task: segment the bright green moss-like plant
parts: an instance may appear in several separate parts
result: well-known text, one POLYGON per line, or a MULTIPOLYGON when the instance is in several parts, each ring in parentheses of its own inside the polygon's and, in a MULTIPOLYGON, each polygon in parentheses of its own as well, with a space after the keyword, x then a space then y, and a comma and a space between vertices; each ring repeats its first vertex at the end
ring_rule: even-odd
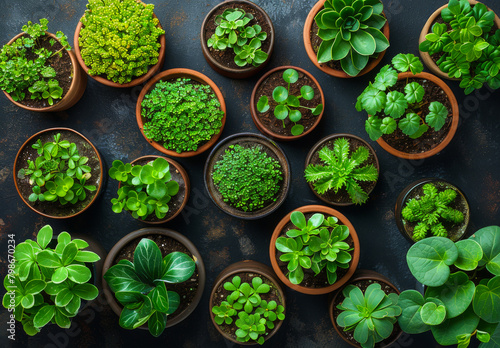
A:
POLYGON ((220 132, 224 113, 221 109, 221 105, 215 94, 209 85, 204 85, 188 79, 180 78, 170 81, 159 81, 151 91, 146 94, 142 103, 141 115, 145 118, 144 127, 144 132, 147 138, 160 143, 167 149, 179 153, 187 151, 196 151, 200 145, 209 141, 212 137, 220 132))
POLYGON ((88 74, 93 75, 104 75, 108 80, 121 84, 128 83, 133 79, 147 73, 149 67, 157 63, 161 46, 158 38, 165 33, 159 26, 159 20, 153 17, 154 4, 145 5, 135 0, 89 0, 85 14, 81 20, 83 24, 78 41, 83 61, 89 69, 88 74))

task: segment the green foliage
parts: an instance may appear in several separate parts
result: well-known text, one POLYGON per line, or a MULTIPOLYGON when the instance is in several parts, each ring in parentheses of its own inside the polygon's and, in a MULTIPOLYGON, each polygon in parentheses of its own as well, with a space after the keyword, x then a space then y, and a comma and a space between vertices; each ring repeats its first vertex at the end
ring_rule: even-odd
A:
POLYGON ((36 335, 47 323, 53 323, 62 328, 69 328, 71 324, 71 318, 77 315, 82 300, 94 300, 98 295, 98 290, 94 285, 87 283, 91 278, 91 271, 85 264, 99 261, 100 257, 93 252, 82 250, 88 247, 88 243, 80 239, 74 239, 66 232, 61 232, 57 238, 57 246, 53 249, 49 247, 53 236, 52 226, 46 225, 40 229, 37 235, 37 241, 28 240, 16 246, 14 254, 15 262, 4 280, 4 287, 8 292, 3 296, 3 307, 14 310, 15 319, 21 322, 26 333, 31 336, 36 335))
POLYGON ((179 153, 187 151, 196 151, 200 145, 209 141, 212 137, 220 132, 224 113, 221 109, 221 105, 215 94, 209 85, 203 85, 189 79, 180 78, 170 81, 159 81, 151 91, 145 95, 142 105, 141 115, 147 120, 144 124, 144 132, 147 138, 162 143, 165 148, 179 153))
POLYGON ((276 320, 282 321, 285 318, 284 307, 273 300, 269 302, 261 299, 261 294, 269 294, 271 290, 270 284, 266 283, 259 277, 253 277, 251 284, 244 282, 242 283, 240 276, 236 276, 229 282, 225 282, 223 286, 228 293, 227 297, 217 306, 212 307, 212 311, 215 316, 214 320, 219 326, 230 325, 235 321, 237 329, 235 333, 237 341, 242 342, 254 341, 262 345, 269 330, 274 329, 276 320))
POLYGON ((176 311, 181 301, 179 294, 174 291, 167 290, 166 284, 175 284, 184 282, 193 275, 196 265, 192 258, 181 252, 173 252, 162 258, 162 254, 156 243, 150 239, 142 238, 134 252, 133 263, 125 259, 110 267, 105 274, 104 278, 120 303, 124 307, 120 316, 119 323, 121 327, 131 330, 147 323, 150 333, 156 338, 164 331, 168 316, 176 311))
POLYGON ((340 61, 343 71, 351 76, 356 76, 365 68, 370 58, 375 57, 389 47, 389 41, 381 31, 387 20, 382 13, 383 5, 381 1, 377 0, 326 0, 323 9, 316 15, 315 20, 319 28, 317 35, 321 38, 322 42, 317 53, 318 63, 325 63, 333 60, 340 61))
POLYGON ((485 5, 480 2, 471 7, 467 0, 450 0, 447 7, 441 11, 441 16, 445 23, 437 23, 432 27, 431 32, 427 34, 424 41, 419 45, 419 49, 432 55, 438 53, 442 55, 436 62, 439 68, 450 77, 460 79, 460 87, 465 88, 465 94, 470 94, 476 89, 480 89, 485 83, 492 89, 500 89, 500 30, 496 29, 492 34, 491 29, 495 26, 494 21, 495 15, 493 11, 489 11, 485 5))
POLYGON ((230 145, 220 160, 215 163, 212 178, 215 185, 226 203, 238 209, 251 212, 263 208, 276 200, 281 186, 280 185, 283 180, 283 175, 279 161, 270 156, 258 146, 250 147, 245 147, 237 144, 235 145, 230 145))
POLYGON ((222 15, 216 16, 215 21, 217 26, 214 34, 207 41, 207 46, 212 47, 216 50, 224 51, 228 48, 232 48, 235 55, 234 62, 240 67, 244 67, 248 64, 255 66, 259 66, 267 60, 268 54, 261 50, 262 42, 266 40, 267 35, 258 24, 252 25, 248 25, 250 21, 254 18, 252 14, 246 12, 242 9, 234 8, 236 9, 226 9, 222 15))
POLYGON ((168 204, 172 197, 178 193, 179 189, 179 185, 176 181, 172 180, 169 163, 163 158, 157 158, 153 161, 149 162, 145 166, 126 164, 119 160, 114 160, 109 172, 110 177, 118 181, 122 184, 118 191, 118 197, 111 200, 113 205, 112 210, 116 213, 121 213, 124 209, 131 212, 133 217, 145 219, 154 212, 158 219, 163 219, 169 210, 168 204))
POLYGON ((158 38, 166 32, 159 27, 159 20, 153 17, 154 5, 150 4, 146 5, 135 0, 89 0, 85 14, 81 21, 83 25, 80 34, 78 42, 81 52, 81 56, 86 66, 90 68, 88 72, 91 75, 103 75, 109 80, 120 84, 124 84, 139 76, 146 74, 150 66, 157 64, 161 45, 158 38))
POLYGON ((361 146, 350 156, 349 144, 349 140, 345 138, 339 138, 335 140, 333 151, 326 146, 321 149, 319 153, 319 158, 327 165, 317 165, 309 164, 305 170, 305 177, 308 182, 312 182, 317 193, 323 194, 332 189, 336 194, 340 188, 345 187, 353 203, 358 204, 365 203, 368 198, 368 194, 362 189, 358 182, 363 181, 368 181, 372 182, 378 180, 378 172, 376 167, 372 164, 361 167, 364 162, 368 160, 370 153, 368 148, 361 146))
POLYGON ((311 269, 317 275, 322 272, 326 272, 329 284, 334 284, 337 280, 337 276, 336 272, 339 267, 347 269, 352 258, 349 252, 353 250, 344 240, 348 238, 350 233, 348 227, 344 225, 337 225, 338 219, 334 217, 325 218, 323 214, 315 213, 307 222, 303 213, 294 210, 290 218, 296 229, 292 229, 286 232, 287 237, 283 236, 277 238, 275 245, 277 250, 283 253, 280 257, 281 261, 287 263, 287 268, 289 272, 287 276, 292 284, 300 284, 304 278, 304 269, 311 269))
MULTIPOLYGON (((311 100, 314 98, 314 90, 311 86, 305 85, 301 87, 300 96, 295 96, 290 94, 290 85, 297 82, 299 78, 298 72, 294 69, 286 69, 283 74, 283 80, 288 84, 286 88, 282 86, 277 86, 274 90, 272 96, 273 99, 277 104, 274 109, 274 116, 283 122, 283 128, 286 128, 284 120, 288 117, 294 125, 291 130, 292 135, 296 136, 302 134, 304 130, 304 126, 296 123, 301 120, 302 115, 298 108, 301 108, 310 110, 314 116, 320 115, 323 110, 323 105, 319 104, 314 108, 310 108, 300 105, 300 99, 311 100)), ((267 112, 270 108, 268 96, 262 95, 257 104, 258 111, 262 113, 267 112)))
MULTIPOLYGON (((48 19, 40 19, 40 24, 35 24, 30 21, 22 29, 25 35, 17 39, 9 45, 4 45, 0 53, 0 88, 9 94, 14 101, 23 101, 26 97, 26 90, 30 91, 30 99, 46 99, 49 105, 53 105, 55 99, 61 99, 63 91, 57 80, 53 79, 58 74, 51 65, 52 59, 55 55, 62 56, 62 49, 71 49, 67 41, 67 37, 61 32, 57 32, 56 36, 63 47, 57 51, 44 48, 42 43, 47 40, 45 32, 48 30, 48 19)), ((55 44, 55 40, 50 39, 51 46, 55 44)))
POLYGON ((413 198, 408 201, 402 211, 402 215, 403 219, 409 222, 417 223, 414 229, 412 240, 419 241, 427 237, 429 231, 435 236, 444 237, 448 237, 448 232, 441 222, 446 221, 456 224, 462 223, 464 219, 463 213, 448 206, 454 201, 457 195, 457 191, 451 188, 438 192, 438 188, 433 183, 428 183, 423 186, 423 195, 419 198, 413 198))
POLYGON ((61 140, 61 134, 59 133, 54 136, 54 141, 42 144, 41 139, 38 139, 36 143, 32 145, 32 148, 37 150, 38 156, 34 161, 27 160, 28 168, 23 168, 18 171, 18 179, 24 179, 29 175, 29 183, 32 187, 32 193, 29 197, 30 202, 43 201, 53 202, 58 201, 62 206, 68 203, 75 204, 86 199, 88 191, 92 192, 97 190, 94 185, 86 185, 86 181, 91 177, 91 169, 87 164, 88 158, 84 156, 80 156, 76 144, 65 140, 61 140))

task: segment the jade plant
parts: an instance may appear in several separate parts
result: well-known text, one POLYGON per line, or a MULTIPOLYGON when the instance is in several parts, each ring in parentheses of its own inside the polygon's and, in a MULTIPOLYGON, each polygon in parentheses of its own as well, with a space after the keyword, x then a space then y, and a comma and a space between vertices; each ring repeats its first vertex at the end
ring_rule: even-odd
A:
POLYGON ((441 11, 441 17, 445 23, 435 23, 432 27, 431 32, 426 35, 424 41, 420 43, 419 49, 432 55, 439 54, 436 65, 451 78, 460 79, 460 87, 465 90, 465 94, 469 94, 482 87, 485 83, 492 89, 500 89, 500 31, 494 23, 495 16, 494 12, 489 10, 484 4, 480 3, 471 6, 467 0, 450 0, 447 7, 441 11))
POLYGON ((344 138, 339 138, 334 141, 333 150, 325 146, 319 151, 319 157, 326 165, 318 164, 319 165, 309 164, 305 170, 305 177, 307 182, 313 183, 314 190, 319 194, 324 194, 330 191, 337 193, 340 189, 344 187, 353 203, 358 204, 365 203, 368 198, 368 195, 359 184, 359 182, 375 182, 378 178, 378 170, 373 164, 361 165, 367 161, 370 155, 370 151, 367 147, 363 146, 358 147, 354 153, 350 154, 350 144, 348 139, 344 138))
POLYGON ((81 19, 82 25, 78 42, 82 58, 85 64, 89 69, 88 74, 93 75, 102 75, 109 80, 116 83, 124 84, 139 76, 146 74, 150 66, 157 64, 161 45, 158 38, 166 32, 159 26, 159 20, 153 16, 154 5, 144 3, 134 0, 89 0, 85 14, 81 19))
POLYGON ((229 293, 219 305, 211 308, 216 324, 220 326, 228 326, 234 324, 237 328, 234 333, 238 342, 256 342, 262 345, 270 330, 275 329, 275 322, 284 320, 285 316, 283 306, 274 300, 267 301, 260 297, 269 294, 273 289, 258 276, 252 278, 251 283, 243 282, 239 276, 234 276, 232 280, 224 283, 223 287, 229 293))
POLYGON ((46 100, 49 105, 53 105, 58 99, 62 98, 63 90, 59 85, 58 77, 58 73, 53 66, 56 57, 62 57, 62 51, 71 49, 66 37, 62 32, 58 31, 55 35, 61 47, 56 45, 57 41, 45 34, 48 29, 48 20, 43 18, 38 25, 30 21, 21 28, 25 34, 10 44, 5 44, 0 52, 0 88, 11 96, 14 101, 22 101, 26 99, 46 100), (48 41, 50 48, 46 48, 43 43, 48 41))
MULTIPOLYGON (((302 119, 302 114, 299 108, 310 110, 312 115, 316 116, 320 115, 323 109, 323 105, 320 104, 313 108, 311 108, 300 105, 300 99, 311 100, 314 98, 314 90, 311 86, 305 85, 300 88, 300 96, 297 96, 290 94, 290 86, 298 81, 299 75, 295 69, 286 69, 283 74, 283 80, 287 83, 287 87, 281 86, 277 86, 272 93, 272 98, 277 105, 274 108, 274 115, 278 120, 282 120, 283 124, 283 128, 287 128, 284 121, 287 117, 295 124, 291 129, 292 135, 296 136, 302 134, 304 130, 304 126, 296 123, 302 119)), ((257 104, 257 110, 262 113, 267 112, 270 108, 268 95, 262 95, 257 104)))
POLYGON ((80 156, 78 149, 75 143, 71 143, 67 140, 62 140, 60 132, 54 135, 54 141, 49 141, 43 144, 40 138, 31 147, 37 150, 38 157, 34 160, 27 160, 28 168, 21 168, 18 172, 17 177, 22 180, 28 178, 29 183, 32 187, 32 193, 28 198, 30 202, 58 202, 62 205, 69 203, 73 204, 86 199, 87 193, 96 191, 96 185, 87 185, 87 180, 91 178, 91 174, 92 168, 87 165, 89 158, 84 156, 80 156))
POLYGON ((412 240, 419 241, 427 237, 430 231, 434 236, 443 237, 448 237, 448 232, 443 223, 445 221, 455 224, 459 224, 464 221, 464 216, 461 211, 454 209, 448 206, 457 198, 457 192, 453 189, 449 188, 438 192, 438 188, 430 182, 423 186, 423 195, 419 198, 413 198, 408 201, 402 211, 402 215, 403 219, 409 222, 416 223, 413 233, 412 240))
POLYGON ((417 334, 430 330, 439 345, 456 345, 461 348, 467 347, 475 334, 480 343, 479 348, 499 347, 500 341, 500 226, 489 226, 479 230, 467 239, 455 242, 443 237, 432 237, 424 239, 414 244, 407 253, 407 263, 412 274, 418 281, 426 286, 424 295, 415 290, 407 290, 401 293, 398 304, 402 309, 402 313, 398 320, 400 326, 406 333, 417 334))
POLYGON ((83 299, 89 301, 95 299, 98 295, 98 289, 92 284, 88 283, 92 275, 88 264, 99 261, 100 257, 94 252, 83 250, 90 245, 82 239, 71 239, 70 233, 62 232, 53 241, 53 230, 48 224, 38 231, 36 242, 30 239, 16 245, 14 255, 15 262, 9 268, 8 273, 4 280, 4 286, 7 291, 3 298, 3 306, 15 314, 15 319, 22 323, 24 331, 31 336, 37 334, 46 324, 53 323, 67 330, 71 325, 71 318, 77 315, 83 299), (53 242, 55 248, 51 247, 53 242))
POLYGON ((373 348, 375 344, 382 341, 390 336, 394 329, 394 325, 402 311, 398 304, 398 294, 394 293, 386 294, 381 288, 380 283, 373 283, 368 286, 364 292, 358 287, 353 285, 349 285, 344 288, 342 292, 345 298, 343 302, 336 307, 342 311, 336 319, 337 324, 347 332, 353 331, 354 339, 360 344, 362 348, 373 348))
POLYGON ((325 0, 323 9, 314 17, 319 29, 317 34, 322 41, 317 53, 318 63, 326 63, 330 61, 340 61, 343 71, 350 76, 357 76, 366 66, 370 58, 375 57, 389 47, 389 41, 381 31, 387 21, 383 14, 383 3, 378 0, 325 0))
MULTIPOLYGON (((425 89, 418 81, 409 82, 406 78, 404 85, 398 90, 395 86, 398 81, 398 71, 402 73, 409 71, 414 75, 423 72, 423 66, 419 58, 411 54, 398 54, 392 60, 392 66, 389 64, 383 67, 376 76, 374 82, 367 87, 357 99, 356 108, 359 112, 364 110, 370 115, 365 123, 365 128, 371 139, 375 141, 383 135, 392 134, 399 128, 404 134, 413 139, 419 138, 431 128, 435 131, 439 131, 445 125, 449 110, 439 101, 424 101, 425 89)), ((429 96, 431 100, 434 96, 429 96)))
POLYGON ((119 320, 120 327, 131 330, 135 329, 147 323, 150 333, 155 337, 160 336, 165 328, 168 316, 174 313, 179 306, 181 299, 178 293, 166 288, 171 284, 181 283, 189 279, 194 273, 196 265, 192 258, 183 252, 172 252, 162 258, 161 250, 155 242, 144 237, 138 244, 134 251, 133 262, 123 259, 106 271, 104 278, 111 289, 114 293, 116 298, 123 307, 119 320))
POLYGON ((198 147, 207 142, 215 135, 219 133, 225 112, 221 110, 221 105, 215 94, 209 85, 205 85, 189 79, 179 78, 171 81, 159 81, 151 91, 146 94, 142 102, 141 114, 144 119, 144 133, 147 138, 160 143, 167 149, 179 153, 187 151, 196 151, 198 147))
POLYGON ((328 283, 333 285, 337 280, 337 272, 338 268, 347 269, 352 258, 350 252, 354 250, 344 241, 351 235, 347 226, 338 224, 338 219, 332 216, 325 218, 324 214, 318 213, 314 214, 307 220, 302 212, 294 211, 291 215, 290 220, 295 227, 287 231, 285 236, 278 237, 275 243, 275 248, 281 252, 280 261, 287 263, 287 268, 289 272, 287 276, 292 284, 301 284, 304 278, 304 269, 313 271, 315 276, 322 272, 326 272, 328 283))
POLYGON ((214 33, 207 41, 207 46, 220 51, 224 51, 228 48, 232 49, 235 55, 234 60, 235 64, 242 68, 248 65, 259 66, 267 60, 268 54, 261 49, 262 43, 267 37, 267 33, 263 31, 261 26, 257 24, 249 25, 249 23, 254 17, 251 13, 247 13, 242 9, 237 8, 233 9, 227 9, 220 15, 216 16, 215 21, 217 26, 214 33))
POLYGON ((118 197, 111 200, 112 204, 112 210, 116 213, 120 213, 124 210, 131 212, 132 216, 137 219, 139 218, 146 219, 154 213, 158 219, 163 219, 169 210, 168 204, 173 196, 179 192, 179 183, 173 180, 170 171, 170 167, 168 161, 163 158, 158 158, 143 165, 133 165, 129 163, 125 164, 119 160, 113 161, 112 166, 109 171, 109 176, 114 179, 120 182, 121 186, 118 190, 118 197))

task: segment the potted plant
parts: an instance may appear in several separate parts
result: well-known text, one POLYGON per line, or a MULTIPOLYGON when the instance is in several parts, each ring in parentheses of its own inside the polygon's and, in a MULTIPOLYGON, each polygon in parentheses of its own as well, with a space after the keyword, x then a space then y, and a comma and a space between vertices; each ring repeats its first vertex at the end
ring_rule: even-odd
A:
POLYGON ((274 139, 286 141, 297 139, 311 132, 319 123, 323 115, 324 95, 320 85, 314 77, 303 69, 291 66, 283 66, 271 70, 262 76, 254 87, 250 101, 250 108, 252 119, 260 132, 274 139))
POLYGON ((498 89, 500 85, 500 77, 499 73, 500 65, 497 58, 500 53, 500 18, 492 11, 483 4, 474 0, 450 0, 448 4, 441 7, 433 13, 424 26, 420 35, 419 42, 420 55, 428 68, 435 74, 442 78, 460 81, 460 87, 464 89, 465 94, 469 94, 482 87, 485 83, 492 89, 498 89))
POLYGON ((422 159, 432 156, 445 148, 455 134, 459 119, 459 114, 457 101, 450 88, 441 80, 433 75, 423 72, 423 66, 420 60, 412 54, 398 54, 392 60, 392 66, 388 64, 382 68, 375 78, 374 82, 369 84, 357 99, 356 108, 359 112, 365 110, 368 114, 368 118, 365 123, 365 129, 372 140, 376 140, 382 148, 397 157, 408 159, 422 159))
POLYGON ((37 133, 29 138, 23 145, 17 153, 13 170, 15 186, 22 200, 34 211, 43 216, 59 219, 73 217, 88 209, 97 198, 102 188, 103 180, 103 166, 101 158, 97 150, 90 141, 81 134, 69 128, 52 128, 37 133))
POLYGON ((98 288, 89 282, 92 277, 91 264, 100 260, 100 256, 94 252, 85 250, 90 245, 82 239, 71 239, 70 233, 62 232, 53 240, 53 231, 50 225, 46 225, 38 231, 36 242, 29 239, 15 246, 14 257, 16 262, 12 263, 4 280, 4 286, 7 291, 3 298, 2 305, 15 315, 15 319, 22 323, 24 331, 30 336, 36 335, 47 324, 52 323, 67 329, 71 327, 71 318, 77 315, 83 301, 90 301, 96 298, 99 292, 98 288))
POLYGON ((222 93, 212 80, 206 76, 196 71, 188 69, 172 69, 161 72, 148 82, 141 91, 136 106, 136 117, 140 130, 148 142, 157 150, 170 156, 181 157, 189 157, 197 155, 209 149, 220 137, 226 121, 226 107, 222 93))
POLYGON ((375 67, 382 59, 389 44, 389 26, 383 12, 383 3, 378 0, 363 0, 355 6, 349 1, 320 0, 314 6, 309 13, 304 24, 303 37, 305 47, 307 54, 316 67, 331 76, 346 78, 364 75, 375 67))
POLYGON ((435 178, 428 178, 415 181, 406 187, 399 195, 396 203, 395 212, 395 216, 396 222, 400 231, 406 238, 412 242, 417 242, 427 237, 434 236, 446 237, 456 242, 465 236, 470 219, 470 208, 465 194, 458 188, 454 185, 444 180, 435 178))
POLYGON ((4 46, 0 52, 0 73, 3 77, 0 82, 0 88, 11 102, 20 107, 30 111, 47 112, 53 112, 65 110, 76 104, 83 94, 86 88, 87 78, 77 63, 76 57, 67 41, 66 35, 59 31, 55 35, 47 32, 48 28, 48 19, 42 18, 39 24, 30 22, 22 27, 23 32, 17 35, 4 46))
POLYGON ((164 64, 166 42, 164 32, 158 19, 153 13, 154 5, 135 0, 109 0, 105 2, 98 0, 88 0, 87 9, 77 25, 74 37, 76 56, 80 65, 92 78, 101 83, 113 87, 132 87, 144 83, 155 74, 164 64))
POLYGON ((202 24, 200 37, 203 54, 210 66, 218 73, 231 78, 247 78, 259 72, 268 62, 274 48, 274 29, 271 19, 263 9, 252 2, 244 0, 229 0, 216 5, 206 16, 202 24))
POLYGON ((353 226, 345 216, 333 209, 323 206, 311 205, 301 207, 288 214, 279 222, 272 235, 269 249, 272 267, 282 282, 289 287, 301 293, 316 295, 329 293, 337 289, 347 282, 355 272, 359 259, 360 251, 358 238, 353 226))
POLYGON ((452 345, 456 344, 460 347, 467 347, 475 334, 479 341, 483 342, 482 347, 493 347, 498 345, 500 314, 500 271, 500 243, 500 226, 489 226, 476 231, 470 238, 456 242, 444 237, 432 237, 424 239, 414 244, 407 253, 407 261, 410 271, 417 281, 426 286, 424 295, 415 290, 406 290, 401 293, 398 304, 402 309, 402 313, 398 320, 400 326, 406 333, 415 334, 430 330, 439 345, 452 345))
POLYGON ((205 164, 204 173, 205 186, 212 201, 223 211, 232 216, 244 219, 257 219, 269 215, 283 203, 287 195, 290 184, 290 170, 287 158, 281 148, 264 136, 250 133, 240 133, 231 136, 220 142, 211 152, 205 164))
POLYGON ((329 204, 340 206, 346 206, 354 204, 364 204, 377 183, 379 172, 379 163, 374 149, 364 140, 356 136, 348 134, 335 134, 321 139, 309 152, 306 158, 305 178, 314 194, 323 201, 329 204))
POLYGON ((232 264, 223 270, 216 279, 211 293, 209 307, 211 320, 218 331, 227 339, 237 344, 242 345, 262 344, 275 334, 282 324, 285 317, 285 296, 281 283, 270 267, 255 261, 247 260, 232 264))
POLYGON ((120 317, 119 322, 121 327, 128 329, 142 328, 147 329, 155 337, 161 336, 165 328, 173 326, 185 319, 194 311, 201 298, 205 282, 205 269, 201 256, 195 246, 184 236, 171 230, 159 228, 145 228, 130 233, 121 239, 111 250, 106 258, 103 268, 103 283, 107 300, 114 312, 120 317))

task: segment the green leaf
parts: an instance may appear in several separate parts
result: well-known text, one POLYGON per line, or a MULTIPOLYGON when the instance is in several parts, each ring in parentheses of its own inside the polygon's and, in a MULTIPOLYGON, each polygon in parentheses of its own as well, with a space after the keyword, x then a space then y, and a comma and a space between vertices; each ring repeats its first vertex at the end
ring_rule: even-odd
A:
POLYGON ((366 89, 363 93, 361 99, 363 109, 364 109, 372 116, 381 111, 385 108, 386 104, 386 93, 375 88, 371 87, 366 89))
MULTIPOLYGON (((329 40, 331 41, 322 41, 318 50, 317 55, 317 59, 320 64, 328 62, 332 60, 332 48, 335 41, 333 40, 329 40)), ((349 50, 345 51, 344 49, 345 54, 347 55, 349 51, 349 50)), ((350 45, 347 45, 348 50, 350 47, 350 45)), ((339 50, 335 51, 338 52, 339 50)))
POLYGON ((417 82, 412 82, 408 84, 407 84, 404 89, 405 93, 405 97, 408 102, 411 103, 416 103, 422 101, 425 91, 423 87, 417 82))
POLYGON ((286 119, 286 116, 287 118, 289 112, 287 107, 283 105, 279 105, 275 107, 274 111, 274 115, 277 119, 282 120, 286 119))
POLYGON ((482 319, 490 323, 498 323, 500 320, 500 276, 496 276, 488 281, 487 285, 478 285, 474 296, 473 305, 474 312, 482 319))
POLYGON ((156 199, 159 200, 166 196, 167 194, 167 187, 165 183, 159 180, 155 180, 153 183, 147 186, 147 194, 156 199))
POLYGON ((257 110, 262 113, 267 112, 269 109, 270 108, 268 98, 267 96, 262 96, 259 100, 257 104, 257 110))
POLYGON ((49 323, 52 319, 55 313, 55 306, 51 305, 45 305, 44 307, 40 308, 34 317, 33 322, 34 327, 36 328, 40 328, 44 326, 49 323))
POLYGON ((483 252, 480 245, 475 241, 471 239, 467 239, 455 243, 458 249, 458 257, 454 264, 458 268, 465 271, 471 271, 477 268, 479 262, 483 256, 483 252))
POLYGON ((85 283, 87 284, 78 284, 74 286, 71 290, 74 294, 85 300, 90 301, 94 299, 98 296, 98 291, 97 287, 92 284, 85 283))
POLYGON ((289 114, 289 117, 292 122, 299 122, 301 120, 302 116, 301 112, 298 110, 291 110, 289 114))
POLYGON ((468 276, 463 272, 457 272, 450 275, 447 281, 442 286, 436 287, 429 287, 426 291, 426 298, 439 298, 445 305, 447 312, 447 318, 453 318, 463 313, 470 305, 474 296, 475 286, 473 282, 469 280, 468 276))
POLYGON ((126 329, 134 329, 146 323, 150 317, 154 312, 151 301, 148 296, 144 296, 144 302, 138 308, 134 309, 123 308, 120 317, 119 322, 120 326, 126 329))
POLYGON ((446 310, 445 306, 436 304, 432 302, 428 302, 422 306, 421 312, 421 316, 424 323, 428 325, 437 325, 443 322, 446 316, 446 310))
POLYGON ((24 289, 25 293, 34 295, 39 293, 43 290, 45 289, 46 285, 45 281, 41 280, 33 279, 26 284, 24 289))
POLYGON ((73 299, 74 295, 68 288, 64 289, 57 294, 55 298, 55 302, 56 306, 60 307, 64 307, 68 305, 71 301, 73 299))
POLYGON ((383 134, 391 134, 396 130, 397 126, 397 124, 395 120, 391 117, 385 117, 382 121, 380 128, 383 134))
POLYGON ((105 273, 104 278, 107 281, 108 285, 114 293, 121 291, 135 291, 145 293, 151 291, 153 287, 147 284, 143 283, 136 273, 134 267, 132 263, 125 263, 121 261, 119 263, 109 268, 107 272, 105 273))
POLYGON ((139 243, 136 248, 134 252, 134 264, 135 270, 140 279, 147 282, 151 282, 162 277, 162 257, 161 252, 159 248, 155 242, 147 238, 143 238, 139 243))
POLYGON ((469 307, 464 313, 457 317, 450 319, 446 320, 441 324, 437 326, 432 326, 431 329, 434 337, 439 344, 444 345, 450 345, 457 344, 458 342, 457 336, 466 332, 471 334, 475 330, 479 322, 479 317, 475 315, 471 307, 469 307))
POLYGON ((370 116, 365 122, 365 129, 369 135, 371 140, 375 141, 383 135, 382 130, 381 132, 382 121, 376 116, 370 116))
POLYGON ((376 76, 373 84, 371 85, 375 88, 379 90, 384 91, 388 88, 394 86, 394 85, 397 81, 398 75, 397 71, 396 71, 389 66, 391 65, 385 65, 376 76))
POLYGON ((297 136, 303 133, 304 131, 304 126, 299 124, 295 124, 291 129, 291 134, 295 136, 297 136))
POLYGON ((39 252, 37 256, 37 261, 39 264, 41 266, 49 268, 55 268, 59 267, 63 265, 59 257, 57 254, 51 251, 47 250, 42 250, 44 251, 39 252))
POLYGON ((85 251, 79 250, 75 258, 75 261, 82 262, 90 263, 99 261, 100 259, 99 255, 96 254, 96 253, 89 251, 85 251))
POLYGON ((64 248, 62 254, 61 260, 64 266, 71 264, 75 258, 77 253, 78 253, 78 249, 75 243, 68 243, 64 248))
MULTIPOLYGON (((405 96, 400 92, 396 91, 392 91, 387 94, 387 98, 386 105, 384 111, 385 115, 389 115, 393 118, 398 118, 402 116, 405 112, 408 107, 408 103, 405 98, 405 96)), ((389 132, 385 134, 390 134, 389 132)))
POLYGON ((275 88, 273 92, 273 98, 276 102, 280 103, 285 101, 288 97, 288 91, 285 87, 281 86, 279 86, 275 88))
POLYGON ((85 283, 89 281, 91 277, 91 271, 85 266, 83 265, 73 264, 66 266, 66 267, 68 271, 68 278, 74 282, 80 284, 81 284, 85 283))
POLYGON ((376 47, 376 43, 375 38, 366 31, 360 31, 353 32, 351 38, 350 43, 354 50, 361 55, 365 56, 369 56, 375 53, 376 47))
POLYGON ((69 273, 67 268, 63 266, 56 269, 54 273, 52 274, 51 281, 56 284, 58 284, 64 282, 68 277, 68 275, 69 273))
POLYGON ((393 65, 398 71, 403 72, 410 70, 413 74, 417 74, 423 72, 423 65, 418 57, 416 57, 412 54, 397 54, 392 60, 393 65))
POLYGON ((413 113, 408 113, 405 118, 402 118, 399 122, 399 127, 403 133, 409 136, 413 135, 418 131, 420 127, 421 121, 420 117, 417 114, 413 113))
POLYGON ((430 103, 429 108, 429 113, 426 117, 426 123, 430 126, 436 131, 438 131, 445 125, 446 119, 448 115, 448 111, 444 105, 435 101, 430 103))
POLYGON ((498 257, 500 254, 500 226, 489 226, 481 229, 474 233, 474 235, 469 238, 479 243, 483 251, 483 257, 479 263, 479 266, 484 266, 485 264, 487 268, 492 274, 499 275, 500 268, 500 261, 498 257))
POLYGON ((300 88, 301 95, 305 100, 312 100, 314 97, 314 90, 311 86, 305 85, 303 86, 300 88))
POLYGON ((286 69, 283 74, 283 78, 285 82, 290 83, 294 83, 298 81, 299 77, 299 76, 298 72, 294 69, 286 69))
POLYGON ((150 333, 155 337, 159 337, 163 332, 166 326, 167 320, 167 316, 166 314, 155 311, 151 316, 148 321, 148 328, 150 333))
POLYGON ((154 309, 159 312, 165 313, 169 310, 169 306, 166 285, 165 287, 165 283, 161 282, 157 284, 155 288, 151 291, 150 296, 152 303, 154 309))
POLYGON ((178 283, 183 282, 190 278, 194 272, 196 265, 194 261, 188 255, 181 252, 173 252, 167 255, 166 255, 163 261, 163 268, 162 273, 161 280, 168 283, 178 283))
POLYGON ((398 323, 403 331, 412 334, 417 334, 425 332, 430 329, 428 325, 424 323, 420 315, 420 311, 425 302, 424 298, 418 291, 414 290, 406 290, 401 293, 398 299, 398 306, 400 306, 402 310, 402 313, 398 319, 398 323))
POLYGON ((37 236, 37 241, 39 245, 40 245, 42 249, 45 249, 52 239, 53 233, 52 227, 50 225, 46 225, 40 229, 37 236))
POLYGON ((69 329, 71 325, 71 320, 58 308, 56 308, 54 318, 57 325, 62 328, 69 329))

